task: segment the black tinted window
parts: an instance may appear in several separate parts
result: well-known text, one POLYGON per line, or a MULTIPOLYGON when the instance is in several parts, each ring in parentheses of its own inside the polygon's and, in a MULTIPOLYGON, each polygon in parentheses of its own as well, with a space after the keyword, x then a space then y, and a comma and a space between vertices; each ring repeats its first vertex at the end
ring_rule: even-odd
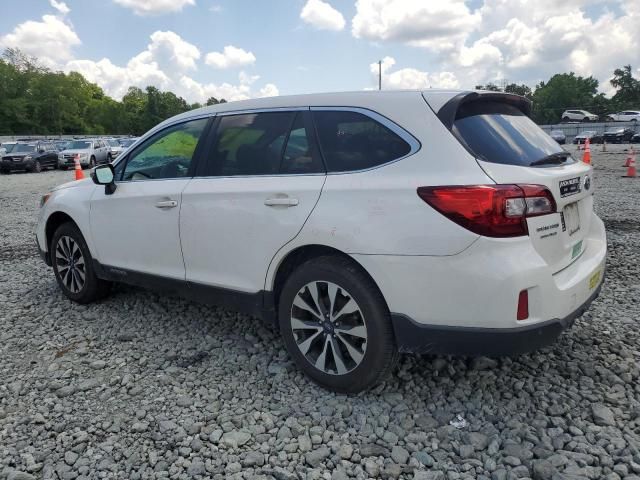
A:
MULTIPOLYGON (((122 180, 140 180, 178 178, 184 177, 188 175, 190 165, 200 136, 207 123, 208 119, 198 119, 169 127, 152 137, 135 150, 127 162, 122 176, 122 180)), ((119 168, 115 169, 119 174, 119 168)))
POLYGON ((491 102, 477 102, 462 105, 459 110, 452 130, 470 149, 479 159, 490 162, 502 164, 527 166, 552 154, 562 152, 562 148, 528 117, 515 107, 507 104, 491 102))
POLYGON ((360 113, 347 111, 315 111, 313 114, 323 155, 329 171, 338 172, 361 170, 374 167, 400 158, 408 154, 411 149, 410 145, 395 133, 380 123, 370 117, 360 113))
POLYGON ((231 115, 221 117, 218 126, 212 156, 212 174, 217 176, 272 175, 283 173, 315 173, 322 170, 312 157, 303 115, 295 112, 264 112, 266 113, 231 115))
POLYGON ((281 163, 280 173, 291 174, 300 174, 317 173, 323 171, 323 167, 312 154, 308 133, 305 127, 303 115, 298 113, 289 134, 281 163))

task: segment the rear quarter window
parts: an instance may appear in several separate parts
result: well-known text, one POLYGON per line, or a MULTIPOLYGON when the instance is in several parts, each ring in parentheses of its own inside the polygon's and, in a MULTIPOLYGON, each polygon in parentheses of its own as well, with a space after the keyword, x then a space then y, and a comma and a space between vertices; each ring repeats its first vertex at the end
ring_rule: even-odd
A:
POLYGON ((381 123, 362 113, 350 111, 327 111, 321 110, 313 112, 314 119, 321 149, 327 168, 328 172, 345 172, 369 169, 401 158, 411 153, 411 146, 404 139, 381 123))
MULTIPOLYGON (((563 152, 562 148, 524 113, 514 106, 508 104, 496 102, 473 102, 462 105, 458 110, 452 132, 479 159, 489 162, 510 165, 529 166, 533 163, 555 153, 563 152)), ((570 157, 566 161, 572 161, 570 157)))

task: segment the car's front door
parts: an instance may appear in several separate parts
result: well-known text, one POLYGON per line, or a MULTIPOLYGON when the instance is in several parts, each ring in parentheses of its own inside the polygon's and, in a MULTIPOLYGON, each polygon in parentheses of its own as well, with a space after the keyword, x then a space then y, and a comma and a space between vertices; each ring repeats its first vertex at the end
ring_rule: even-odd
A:
POLYGON ((115 274, 129 275, 132 271, 175 279, 184 279, 185 272, 180 243, 179 226, 179 215, 183 191, 191 179, 199 153, 199 140, 206 128, 209 119, 201 118, 170 126, 157 133, 142 143, 116 165, 116 191, 108 196, 103 188, 98 188, 92 196, 90 219, 92 235, 98 260, 115 274))
POLYGON ((307 110, 229 115, 218 117, 206 157, 207 170, 192 180, 183 193, 180 228, 187 280, 194 283, 220 287, 246 293, 254 293, 263 290, 267 269, 276 252, 298 234, 317 202, 326 176, 320 156, 310 134, 312 130, 308 108, 307 110))

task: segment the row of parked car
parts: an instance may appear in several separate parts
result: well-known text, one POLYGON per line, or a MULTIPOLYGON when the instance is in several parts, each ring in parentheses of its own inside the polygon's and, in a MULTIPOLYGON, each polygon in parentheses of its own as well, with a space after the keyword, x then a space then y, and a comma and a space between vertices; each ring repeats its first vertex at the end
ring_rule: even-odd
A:
MULTIPOLYGON (((640 143, 640 133, 635 133, 633 129, 621 127, 613 127, 605 130, 604 135, 595 131, 584 131, 574 137, 573 144, 584 144, 587 138, 588 138, 591 144, 614 143, 640 143)), ((549 135, 560 144, 566 144, 566 134, 561 130, 552 130, 549 135)))
POLYGON ((39 172, 45 168, 60 169, 74 168, 77 158, 82 168, 91 168, 99 164, 110 163, 116 158, 129 146, 138 139, 130 136, 130 138, 89 138, 69 140, 35 140, 25 139, 13 142, 6 142, 0 145, 0 173, 8 173, 15 170, 24 170, 34 172, 39 172))
POLYGON ((561 118, 563 122, 586 122, 607 121, 636 122, 640 121, 640 110, 628 110, 609 114, 602 116, 602 118, 597 115, 584 110, 574 109, 576 110, 565 110, 562 115, 561 118))

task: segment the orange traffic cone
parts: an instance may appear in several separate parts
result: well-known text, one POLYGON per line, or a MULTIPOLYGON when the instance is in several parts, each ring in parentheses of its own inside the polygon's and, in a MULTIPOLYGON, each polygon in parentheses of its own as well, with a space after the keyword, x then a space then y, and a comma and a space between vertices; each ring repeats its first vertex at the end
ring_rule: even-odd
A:
POLYGON ((622 177, 629 178, 636 178, 637 174, 635 164, 635 158, 630 158, 630 162, 627 170, 627 174, 622 177))
POLYGON ((623 166, 628 168, 635 159, 635 153, 633 149, 633 147, 631 147, 628 155, 624 165, 623 166))
POLYGON ((79 159, 79 155, 74 156, 75 166, 75 180, 80 180, 85 178, 85 177, 82 170, 79 159))
POLYGON ((583 157, 582 161, 587 164, 591 164, 591 160, 590 143, 589 138, 585 138, 585 144, 583 157))

